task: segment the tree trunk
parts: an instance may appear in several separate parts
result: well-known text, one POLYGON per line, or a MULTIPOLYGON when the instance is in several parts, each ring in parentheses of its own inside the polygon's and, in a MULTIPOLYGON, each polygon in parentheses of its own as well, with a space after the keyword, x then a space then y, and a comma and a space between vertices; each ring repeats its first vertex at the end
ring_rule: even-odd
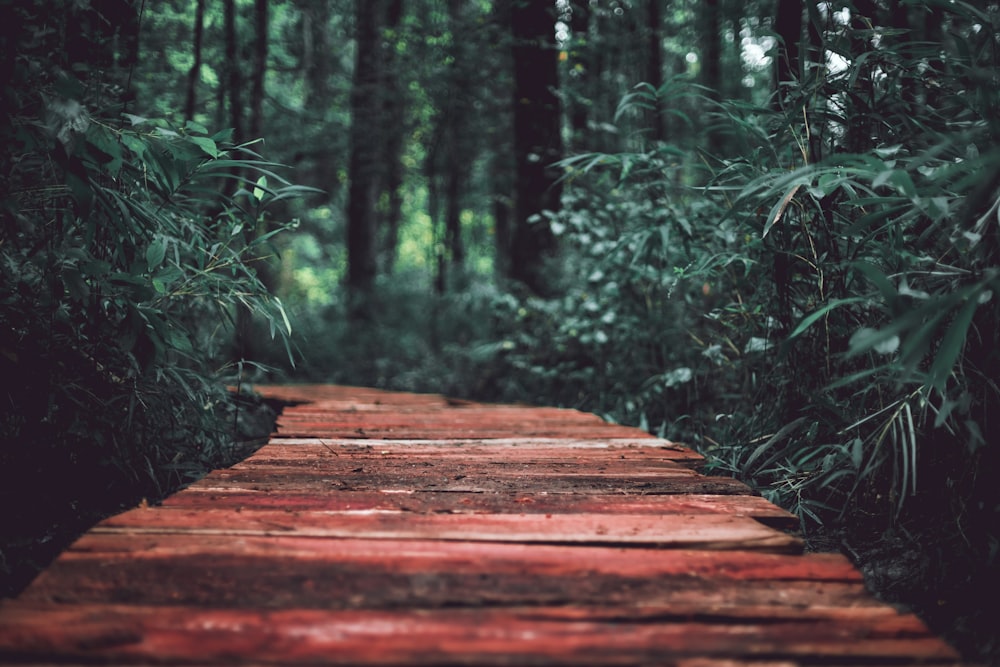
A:
POLYGON ((451 63, 448 74, 448 110, 444 116, 448 128, 445 133, 445 221, 445 241, 446 257, 456 276, 461 277, 464 271, 465 249, 461 224, 461 214, 467 176, 471 161, 470 152, 472 101, 470 97, 475 82, 469 66, 471 58, 466 48, 467 40, 462 37, 469 28, 463 9, 464 0, 448 0, 447 4, 453 40, 451 51, 451 63))
POLYGON ((193 62, 188 77, 184 115, 186 120, 193 120, 197 98, 197 90, 202 63, 202 51, 204 28, 205 0, 197 0, 193 38, 193 62))
MULTIPOLYGON (((255 0, 254 28, 255 36, 253 67, 251 78, 251 90, 249 130, 249 139, 255 139, 262 136, 264 87, 268 51, 267 0, 255 0)), ((257 357, 257 348, 253 314, 245 305, 239 305, 237 315, 237 346, 242 359, 253 359, 257 357)), ((275 283, 273 268, 268 258, 252 260, 253 268, 264 286, 269 290, 273 290, 275 283)), ((260 221, 258 228, 244 229, 244 239, 247 244, 252 243, 259 235, 267 232, 266 221, 260 221)))
MULTIPOLYGON (((701 33, 704 46, 702 68, 702 81, 708 92, 708 96, 711 102, 716 103, 721 100, 722 76, 722 68, 721 17, 720 0, 705 0, 702 4, 702 28, 701 33)), ((707 150, 710 156, 720 157, 724 144, 723 138, 717 127, 713 127, 712 118, 717 111, 714 105, 709 110, 709 125, 707 133, 707 150)))
POLYGON ((347 284, 351 303, 350 312, 352 317, 364 319, 370 315, 370 300, 376 274, 375 243, 375 210, 379 171, 378 166, 379 149, 378 134, 381 126, 378 88, 380 75, 379 34, 379 20, 382 3, 378 0, 355 0, 356 40, 356 59, 351 100, 352 119, 350 140, 351 144, 349 165, 350 181, 347 210, 347 239, 348 261, 347 284))
POLYGON ((802 6, 801 0, 778 0, 775 24, 775 30, 779 39, 775 64, 776 103, 780 108, 785 95, 785 89, 798 82, 801 78, 801 45, 803 25, 802 6))
POLYGON ((234 142, 239 143, 244 140, 245 134, 243 130, 242 115, 243 104, 241 95, 242 83, 236 22, 237 18, 237 12, 235 0, 225 0, 224 7, 224 24, 227 91, 229 102, 229 119, 233 132, 234 142))
POLYGON ((591 93, 589 88, 591 67, 589 33, 591 13, 588 0, 571 0, 570 5, 571 12, 570 23, 571 37, 572 41, 569 56, 570 69, 568 73, 573 84, 573 90, 570 96, 570 113, 571 143, 574 148, 583 148, 588 134, 590 97, 591 93))
POLYGON ((254 139, 261 138, 263 131, 263 105, 265 94, 264 86, 267 66, 268 50, 268 0, 254 0, 254 13, 255 36, 251 96, 251 109, 249 125, 249 138, 254 139))
POLYGON ((514 152, 516 172, 515 187, 516 198, 511 260, 511 277, 520 282, 536 293, 543 294, 548 292, 543 266, 555 253, 556 241, 549 225, 540 214, 546 210, 558 210, 562 186, 558 184, 559 171, 551 166, 562 156, 558 86, 558 54, 555 42, 555 4, 536 0, 529 2, 513 2, 510 16, 513 41, 514 95, 514 152))
POLYGON ((493 31, 491 43, 492 50, 497 54, 496 73, 489 78, 488 112, 492 120, 489 130, 490 153, 489 174, 493 218, 494 254, 494 276, 499 282, 511 277, 511 244, 512 228, 514 161, 510 138, 513 134, 512 123, 512 107, 505 98, 512 88, 508 79, 513 70, 511 49, 502 47, 508 44, 510 33, 510 1, 502 0, 493 4, 493 31))
MULTIPOLYGON (((662 142, 666 140, 666 133, 662 103, 659 93, 664 84, 663 68, 662 25, 663 21, 662 14, 661 0, 647 0, 647 27, 648 35, 646 52, 646 81, 658 92, 653 107, 649 114, 649 125, 652 131, 651 138, 656 142, 662 142)), ((710 5, 718 0, 706 0, 710 5)))
POLYGON ((447 176, 445 226, 446 233, 445 242, 450 263, 460 275, 464 269, 465 253, 461 224, 462 199, 465 165, 459 160, 454 160, 449 166, 447 176))
POLYGON ((331 52, 329 36, 330 5, 329 0, 317 0, 304 2, 300 8, 302 15, 302 57, 300 65, 303 72, 305 87, 303 95, 303 106, 307 108, 312 107, 321 107, 327 103, 330 96, 329 87, 331 52))
MULTIPOLYGON (((396 260, 399 228, 402 222, 402 191, 404 168, 402 163, 406 129, 405 109, 406 105, 404 88, 401 83, 399 58, 395 50, 395 41, 383 46, 384 54, 382 81, 380 88, 382 112, 385 118, 382 162, 384 171, 381 183, 381 190, 385 195, 385 205, 384 214, 378 225, 382 233, 380 246, 381 266, 384 273, 391 274, 396 260)), ((389 0, 385 23, 386 29, 397 30, 402 22, 404 8, 402 0, 389 0)))

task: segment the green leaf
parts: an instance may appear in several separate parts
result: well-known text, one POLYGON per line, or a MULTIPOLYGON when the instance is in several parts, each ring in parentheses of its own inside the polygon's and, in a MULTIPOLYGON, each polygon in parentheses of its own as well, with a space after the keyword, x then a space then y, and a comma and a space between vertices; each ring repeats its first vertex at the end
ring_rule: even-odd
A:
POLYGON ((188 120, 185 124, 185 129, 190 132, 203 135, 208 135, 208 130, 202 125, 192 120, 188 120))
POLYGON ((151 273, 164 261, 167 247, 167 242, 166 238, 162 236, 157 236, 150 244, 147 248, 145 255, 148 269, 151 273))
POLYGON ((281 316, 286 330, 289 335, 292 333, 292 327, 288 318, 285 310, 282 303, 278 297, 274 297, 275 302, 278 310, 281 316))
POLYGON ((267 189, 267 179, 265 175, 262 175, 256 182, 256 186, 253 190, 253 196, 258 202, 262 201, 267 189))
POLYGON ((189 137, 188 140, 199 148, 210 157, 215 158, 219 158, 220 152, 216 144, 211 138, 205 137, 189 137))
POLYGON ((868 300, 862 297, 851 297, 849 298, 835 299, 827 303, 823 306, 805 317, 796 327, 788 337, 788 340, 792 340, 806 331, 815 322, 834 309, 841 306, 856 303, 861 303, 868 300))
POLYGON ((117 136, 111 134, 101 126, 93 125, 87 133, 86 141, 90 152, 112 177, 117 176, 123 166, 122 146, 117 136))
POLYGON ((868 262, 860 261, 854 263, 853 266, 866 276, 882 294, 884 299, 892 306, 899 298, 897 290, 891 283, 885 274, 878 267, 868 262))
POLYGON ((767 236, 770 230, 775 224, 779 222, 795 195, 804 183, 800 181, 792 185, 785 193, 781 200, 772 207, 762 233, 762 238, 767 236))
POLYGON ((975 295, 970 295, 960 309, 944 336, 939 347, 930 371, 930 378, 932 386, 939 391, 943 391, 946 382, 964 346, 972 320, 979 303, 975 295))
POLYGON ((890 169, 880 173, 872 180, 872 187, 876 188, 882 185, 890 185, 899 193, 911 199, 917 198, 917 191, 914 183, 909 174, 905 171, 897 169, 890 169))

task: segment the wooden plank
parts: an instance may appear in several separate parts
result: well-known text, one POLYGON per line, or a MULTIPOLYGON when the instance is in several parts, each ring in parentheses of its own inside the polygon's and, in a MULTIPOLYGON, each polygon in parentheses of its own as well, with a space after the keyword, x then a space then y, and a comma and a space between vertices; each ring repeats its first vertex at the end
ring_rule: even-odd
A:
POLYGON ((571 493, 567 494, 533 493, 471 493, 467 494, 426 492, 340 491, 325 494, 289 493, 277 494, 234 487, 214 487, 210 480, 202 480, 183 493, 168 497, 162 506, 181 509, 214 508, 244 509, 250 508, 286 511, 336 511, 381 510, 426 513, 590 513, 613 514, 722 514, 751 517, 770 526, 791 529, 799 527, 798 517, 757 496, 743 495, 718 496, 698 494, 669 496, 571 493))
POLYGON ((281 426, 273 439, 315 437, 373 439, 417 439, 440 440, 453 439, 466 440, 474 438, 487 439, 507 439, 514 435, 528 437, 582 439, 603 435, 610 438, 635 438, 637 429, 623 426, 605 425, 596 432, 594 427, 585 425, 551 426, 541 423, 513 428, 500 425, 467 425, 454 427, 441 424, 421 426, 404 423, 369 425, 361 419, 344 424, 336 424, 324 422, 313 422, 281 426))
POLYGON ((237 540, 220 536, 154 535, 141 537, 111 534, 90 534, 40 577, 22 599, 70 604, 142 601, 146 604, 171 604, 257 608, 439 608, 565 604, 569 591, 574 605, 659 605, 694 615, 709 608, 750 618, 795 618, 806 611, 840 607, 881 606, 867 594, 856 571, 841 558, 805 559, 785 555, 759 554, 755 557, 725 552, 662 553, 656 550, 538 545, 417 541, 323 540, 299 538, 256 537, 237 540))
POLYGON ((253 460, 234 465, 229 470, 233 472, 251 472, 275 475, 305 473, 337 476, 346 480, 358 474, 377 474, 401 479, 412 478, 429 478, 470 479, 481 477, 498 479, 503 478, 561 477, 568 478, 578 477, 586 479, 599 478, 657 479, 671 477, 692 479, 698 476, 695 471, 670 461, 649 463, 616 461, 580 463, 572 461, 556 462, 519 461, 515 458, 509 462, 486 460, 465 462, 455 459, 415 458, 368 458, 349 456, 339 457, 328 455, 324 457, 299 459, 253 460))
POLYGON ((542 543, 655 545, 664 548, 737 549, 748 551, 798 552, 802 550, 802 540, 745 517, 722 515, 685 515, 519 514, 417 514, 406 512, 365 511, 357 513, 301 511, 287 512, 255 509, 235 510, 216 509, 178 510, 166 508, 140 508, 107 519, 93 530, 98 533, 122 532, 134 535, 169 532, 197 535, 287 535, 317 537, 384 539, 421 539, 542 543))
POLYGON ((174 554, 200 554, 214 557, 219 554, 232 553, 273 558, 277 560, 297 558, 331 561, 385 563, 388 568, 408 569, 407 562, 419 568, 434 567, 444 571, 475 571, 479 566, 491 571, 552 573, 557 570, 571 576, 616 574, 621 576, 657 578, 668 577, 715 579, 733 582, 761 581, 772 583, 793 581, 862 583, 861 574, 841 554, 817 554, 799 555, 758 552, 702 551, 688 549, 662 550, 653 548, 610 546, 576 546, 490 542, 452 542, 433 540, 370 540, 357 538, 322 540, 290 536, 249 536, 236 539, 224 536, 199 536, 197 540, 182 534, 131 535, 114 532, 91 532, 79 538, 64 555, 65 560, 93 558, 94 554, 119 555, 131 559, 158 558, 174 554))
POLYGON ((381 490, 404 490, 438 492, 481 493, 544 493, 697 494, 721 495, 732 494, 748 495, 752 493, 749 487, 735 479, 723 477, 657 475, 638 479, 625 475, 593 475, 505 476, 494 474, 471 477, 445 476, 427 476, 399 474, 388 474, 362 469, 348 476, 329 474, 322 471, 298 470, 283 468, 279 476, 259 468, 217 470, 205 478, 212 486, 250 488, 260 490, 308 492, 328 492, 339 489, 376 491, 381 490))
POLYGON ((524 609, 407 610, 395 611, 281 609, 275 610, 209 609, 190 607, 83 605, 22 607, 15 615, 0 607, 3 635, 0 639, 0 659, 49 656, 53 645, 62 646, 67 659, 109 662, 204 663, 232 662, 236 656, 250 656, 261 664, 449 665, 478 664, 620 665, 655 662, 660 664, 691 657, 812 661, 819 655, 825 660, 956 661, 956 652, 934 637, 915 618, 878 610, 870 613, 847 608, 827 617, 763 622, 706 614, 694 619, 676 616, 668 609, 532 607, 524 609))
POLYGON ((256 453, 254 457, 308 456, 341 455, 345 452, 361 455, 397 457, 424 456, 463 458, 500 458, 510 456, 520 456, 540 459, 577 460, 616 458, 624 460, 658 460, 680 462, 705 461, 701 455, 683 446, 655 438, 645 439, 625 438, 598 440, 591 439, 513 438, 486 440, 422 440, 400 439, 395 440, 308 438, 278 438, 256 453))

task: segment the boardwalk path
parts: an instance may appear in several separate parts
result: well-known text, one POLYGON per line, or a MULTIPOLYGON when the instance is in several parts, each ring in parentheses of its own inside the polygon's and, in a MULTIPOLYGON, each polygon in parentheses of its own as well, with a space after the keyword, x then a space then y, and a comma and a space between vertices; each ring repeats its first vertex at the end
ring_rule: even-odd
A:
POLYGON ((270 443, 241 464, 216 472, 155 508, 139 508, 104 521, 73 545, 17 600, 0 605, 0 664, 410 664, 719 665, 749 664, 957 664, 958 656, 916 619, 877 602, 864 590, 859 573, 840 555, 803 555, 794 517, 767 503, 733 480, 699 475, 699 456, 689 450, 575 411, 450 402, 438 397, 322 386, 263 388, 267 396, 311 402, 287 408, 270 443))

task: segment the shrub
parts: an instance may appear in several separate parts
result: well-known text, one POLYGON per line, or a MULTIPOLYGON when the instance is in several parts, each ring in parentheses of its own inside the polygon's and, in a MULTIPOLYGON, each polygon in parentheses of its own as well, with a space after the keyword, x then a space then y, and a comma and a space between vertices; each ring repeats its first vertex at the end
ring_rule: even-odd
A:
POLYGON ((132 115, 106 100, 120 98, 120 90, 83 70, 50 60, 44 43, 50 33, 26 20, 5 108, 9 120, 0 130, 6 150, 1 163, 3 227, 0 236, 0 394, 4 416, 0 424, 0 486, 5 496, 50 490, 67 498, 79 490, 134 485, 153 495, 164 482, 178 483, 221 457, 232 444, 224 379, 235 378, 242 362, 230 343, 241 309, 265 319, 274 335, 287 341, 289 327, 280 302, 268 294, 258 273, 271 254, 268 240, 284 226, 267 227, 266 206, 299 192, 247 145, 233 145, 227 132, 211 133, 194 122, 178 126, 132 115))

